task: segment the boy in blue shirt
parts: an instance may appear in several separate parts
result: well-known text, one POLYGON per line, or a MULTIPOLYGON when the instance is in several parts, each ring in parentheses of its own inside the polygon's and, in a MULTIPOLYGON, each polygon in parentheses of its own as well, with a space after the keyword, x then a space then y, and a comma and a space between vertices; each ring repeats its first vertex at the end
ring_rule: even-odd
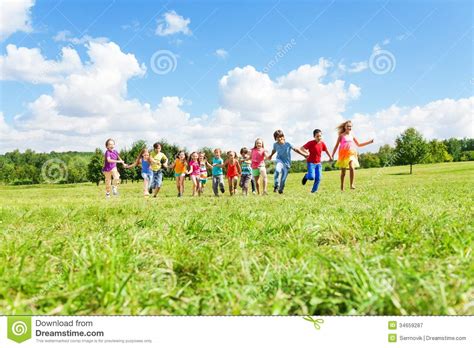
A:
POLYGON ((217 149, 214 150, 214 156, 212 160, 212 183, 213 191, 215 196, 219 196, 219 188, 221 192, 221 194, 225 193, 224 182, 224 178, 223 171, 222 167, 220 167, 224 162, 222 158, 221 157, 221 150, 217 148, 217 149))
POLYGON ((276 130, 273 135, 276 142, 274 143, 272 152, 267 158, 269 161, 276 152, 277 154, 276 161, 276 165, 274 175, 274 190, 275 194, 278 191, 282 195, 285 185, 286 181, 291 165, 291 150, 292 150, 305 157, 307 154, 303 152, 299 149, 294 147, 289 143, 285 141, 285 137, 282 130, 276 130))

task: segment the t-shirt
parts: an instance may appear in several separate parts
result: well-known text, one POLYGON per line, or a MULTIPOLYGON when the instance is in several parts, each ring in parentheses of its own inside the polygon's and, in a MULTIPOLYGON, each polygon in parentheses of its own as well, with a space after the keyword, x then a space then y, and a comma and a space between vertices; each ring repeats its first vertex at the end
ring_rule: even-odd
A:
POLYGON ((186 163, 181 161, 182 160, 176 159, 175 166, 174 170, 176 174, 185 174, 186 172, 186 163))
POLYGON ((207 177, 208 176, 206 163, 201 163, 200 166, 200 178, 202 179, 206 179, 207 177))
POLYGON ((189 165, 192 169, 191 175, 194 176, 200 176, 200 166, 198 162, 196 161, 191 160, 189 163, 189 165))
POLYGON ((265 164, 265 152, 264 148, 259 149, 255 148, 254 147, 251 151, 251 155, 252 163, 251 165, 252 169, 256 169, 261 166, 264 166, 265 164))
POLYGON ((141 160, 141 164, 142 170, 141 168, 141 173, 146 174, 152 174, 152 171, 150 167, 150 163, 147 161, 143 159, 141 160))
POLYGON ((308 150, 309 150, 309 155, 307 159, 308 164, 309 163, 320 163, 321 161, 321 157, 322 151, 327 151, 327 147, 323 141, 317 142, 315 141, 317 140, 312 140, 308 142, 303 146, 303 147, 308 150))
POLYGON ((162 167, 162 162, 166 162, 168 160, 165 154, 161 152, 157 153, 154 149, 150 154, 150 158, 151 158, 158 163, 153 163, 151 164, 151 168, 153 171, 157 171, 161 169, 162 167))
POLYGON ((251 164, 249 160, 242 160, 241 163, 241 167, 242 175, 248 175, 252 174, 251 164))
POLYGON ((119 156, 118 152, 115 150, 108 150, 108 148, 105 152, 104 156, 105 160, 104 162, 104 166, 102 170, 104 172, 108 172, 117 167, 115 162, 109 162, 108 163, 107 158, 109 158, 113 160, 118 160, 119 156))
MULTIPOLYGON (((223 170, 222 168, 217 166, 213 166, 212 171, 212 175, 215 176, 223 175, 223 170)), ((223 160, 224 159, 220 158, 213 157, 212 163, 213 165, 216 164, 220 165, 223 164, 223 160)))
POLYGON ((291 164, 291 152, 293 148, 293 147, 290 143, 286 142, 282 144, 275 142, 273 146, 273 150, 277 152, 276 160, 281 162, 288 168, 290 168, 291 164))

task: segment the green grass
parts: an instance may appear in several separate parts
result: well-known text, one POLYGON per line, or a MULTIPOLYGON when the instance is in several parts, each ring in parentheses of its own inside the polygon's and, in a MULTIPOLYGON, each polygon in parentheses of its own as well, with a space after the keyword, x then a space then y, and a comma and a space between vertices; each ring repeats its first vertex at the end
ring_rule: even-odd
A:
POLYGON ((357 191, 339 192, 337 172, 324 172, 320 192, 316 195, 309 195, 310 183, 304 187, 300 185, 301 174, 292 173, 284 196, 271 193, 268 197, 211 197, 209 184, 205 197, 190 197, 189 181, 185 198, 177 199, 174 182, 166 181, 158 199, 144 199, 141 195, 142 183, 121 185, 120 197, 104 201, 104 185, 60 185, 21 187, 0 186, 0 313, 5 314, 136 314, 210 315, 297 314, 342 315, 347 314, 437 315, 446 314, 474 314, 473 205, 474 162, 415 166, 413 175, 395 175, 408 171, 408 166, 356 171, 357 191))

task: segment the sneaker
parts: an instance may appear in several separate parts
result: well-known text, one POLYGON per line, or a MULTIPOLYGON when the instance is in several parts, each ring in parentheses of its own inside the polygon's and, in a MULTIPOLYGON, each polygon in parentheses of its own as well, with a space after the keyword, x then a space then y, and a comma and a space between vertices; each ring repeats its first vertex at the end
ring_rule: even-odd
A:
POLYGON ((112 190, 113 195, 118 195, 118 191, 116 186, 114 186, 113 185, 112 190))
POLYGON ((264 196, 268 195, 268 194, 265 190, 262 194, 262 196, 264 196))
POLYGON ((180 194, 179 192, 177 197, 181 197, 182 196, 181 193, 180 194))
POLYGON ((278 192, 279 194, 283 194, 283 190, 279 190, 278 192))
POLYGON ((305 175, 302 180, 302 185, 306 185, 307 181, 306 175, 305 175))
POLYGON ((223 188, 220 189, 220 190, 223 195, 225 193, 225 189, 223 188))
POLYGON ((278 188, 279 187, 275 186, 273 191, 274 193, 278 192, 278 188))
POLYGON ((148 189, 148 193, 151 194, 152 194, 153 190, 151 187, 148 189))
POLYGON ((109 199, 110 198, 110 194, 108 191, 106 194, 106 199, 109 199))
POLYGON ((252 194, 255 195, 257 194, 256 191, 252 191, 252 194))

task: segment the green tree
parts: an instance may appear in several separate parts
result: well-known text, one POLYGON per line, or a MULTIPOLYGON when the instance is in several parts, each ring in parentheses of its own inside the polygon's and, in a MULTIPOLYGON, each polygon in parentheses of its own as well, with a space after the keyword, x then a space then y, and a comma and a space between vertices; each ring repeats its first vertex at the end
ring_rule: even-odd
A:
POLYGON ((96 183, 98 187, 100 182, 103 178, 102 170, 104 163, 104 154, 103 154, 101 149, 97 148, 94 154, 91 158, 88 165, 87 175, 87 179, 91 182, 96 183))
POLYGON ((422 162, 427 154, 427 145, 421 133, 414 128, 408 128, 396 139, 395 156, 396 154, 397 163, 403 165, 410 164, 410 174, 412 174, 412 169, 413 165, 422 162))
POLYGON ((447 150, 447 146, 442 142, 435 139, 431 140, 428 144, 428 153, 424 161, 426 163, 435 163, 448 162, 453 160, 453 157, 449 154, 447 150))
POLYGON ((391 166, 394 165, 395 159, 395 152, 394 148, 389 145, 384 145, 379 148, 378 155, 381 167, 391 166))
POLYGON ((442 142, 446 145, 448 153, 452 156, 454 161, 460 161, 461 154, 462 150, 462 141, 458 139, 454 138, 450 138, 450 139, 445 140, 442 142))
POLYGON ((381 166, 380 159, 378 155, 373 153, 367 152, 368 153, 364 153, 360 154, 359 159, 360 164, 362 168, 370 168, 379 167, 381 166))

